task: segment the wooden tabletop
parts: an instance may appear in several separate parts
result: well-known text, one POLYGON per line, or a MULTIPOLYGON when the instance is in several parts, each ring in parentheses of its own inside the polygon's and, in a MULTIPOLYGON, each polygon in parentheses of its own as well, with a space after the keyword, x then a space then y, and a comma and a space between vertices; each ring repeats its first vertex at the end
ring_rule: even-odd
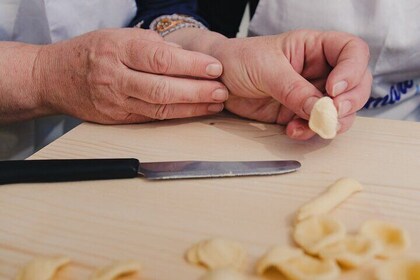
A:
POLYGON ((290 244, 291 219, 299 206, 321 193, 331 183, 343 176, 355 178, 364 184, 365 189, 348 200, 331 214, 344 221, 350 231, 356 231, 362 222, 372 218, 390 221, 406 228, 413 239, 409 255, 420 256, 420 192, 420 123, 358 118, 350 131, 330 141, 317 138, 304 142, 297 142, 287 138, 282 127, 235 118, 227 115, 220 115, 215 117, 167 121, 139 125, 107 126, 83 124, 34 155, 32 159, 134 157, 144 161, 196 160, 262 160, 295 159, 302 163, 302 168, 295 173, 274 176, 164 181, 148 181, 142 178, 119 180, 63 183, 6 185, 0 187, 0 279, 12 279, 23 265, 36 256, 66 255, 74 262, 60 274, 62 279, 85 279, 96 269, 117 260, 138 259, 143 265, 142 279, 198 279, 205 270, 185 263, 183 256, 186 249, 195 242, 210 237, 224 237, 241 242, 250 254, 249 271, 257 258, 274 244, 290 244))

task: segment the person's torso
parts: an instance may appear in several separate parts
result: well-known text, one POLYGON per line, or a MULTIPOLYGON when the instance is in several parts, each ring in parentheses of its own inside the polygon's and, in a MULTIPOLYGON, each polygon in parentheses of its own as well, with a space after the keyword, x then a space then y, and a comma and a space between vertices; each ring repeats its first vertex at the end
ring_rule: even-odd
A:
MULTIPOLYGON (((136 14, 137 8, 135 0, 1 0, 0 5, 0 41, 17 41, 35 44, 48 44, 67 39, 95 30, 103 28, 114 28, 127 26, 136 14)), ((78 121, 68 117, 55 116, 9 125, 0 126, 0 159, 25 158, 37 150, 55 139, 76 125, 78 121)))
POLYGON ((102 28, 123 27, 128 25, 128 24, 136 14, 137 8, 135 0, 26 0, 5 0, 0 3, 0 41, 20 41, 29 43, 40 44, 53 43, 62 40, 74 37, 78 35, 102 28))
POLYGON ((261 0, 250 24, 249 31, 250 36, 277 34, 298 29, 335 30, 351 33, 361 37, 369 44, 371 55, 369 66, 374 77, 371 97, 360 115, 399 119, 420 120, 420 19, 420 2, 416 0, 373 0, 369 1, 349 0, 317 0, 301 0, 297 1, 289 0, 261 0))

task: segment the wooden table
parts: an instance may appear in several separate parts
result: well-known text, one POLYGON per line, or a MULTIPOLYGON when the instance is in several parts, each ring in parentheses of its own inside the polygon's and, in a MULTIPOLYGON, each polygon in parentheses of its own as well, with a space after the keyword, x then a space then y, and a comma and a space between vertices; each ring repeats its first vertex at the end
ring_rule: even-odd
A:
POLYGON ((223 115, 215 117, 167 121, 140 125, 106 126, 83 124, 34 155, 32 159, 70 158, 136 157, 143 161, 193 160, 261 160, 294 159, 301 161, 303 167, 296 173, 273 176, 152 182, 141 178, 122 180, 67 183, 6 185, 0 187, 0 279, 11 279, 23 265, 35 256, 65 255, 75 261, 59 275, 63 279, 86 279, 94 269, 106 265, 115 260, 138 259, 143 265, 142 279, 197 279, 205 270, 187 264, 183 258, 184 251, 196 241, 211 237, 221 236, 242 242, 250 254, 250 271, 255 260, 274 244, 289 244, 290 238, 291 220, 298 207, 321 192, 336 179, 344 176, 356 178, 364 184, 366 190, 355 195, 331 214, 345 221, 349 231, 356 231, 362 222, 371 218, 387 220, 404 226, 413 238, 410 254, 420 256, 420 182, 420 124, 416 123, 358 118, 351 131, 331 141, 316 138, 306 142, 298 142, 287 139, 281 126, 264 124, 223 115))

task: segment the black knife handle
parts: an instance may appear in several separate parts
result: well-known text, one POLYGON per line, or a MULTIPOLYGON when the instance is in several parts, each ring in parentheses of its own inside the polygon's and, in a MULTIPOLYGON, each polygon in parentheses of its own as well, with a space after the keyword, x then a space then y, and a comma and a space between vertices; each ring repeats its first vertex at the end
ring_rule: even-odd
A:
POLYGON ((77 181, 131 178, 138 176, 139 160, 132 158, 123 158, 119 159, 71 159, 49 160, 28 160, 6 161, 0 161, 0 184, 18 183, 51 182, 77 181))

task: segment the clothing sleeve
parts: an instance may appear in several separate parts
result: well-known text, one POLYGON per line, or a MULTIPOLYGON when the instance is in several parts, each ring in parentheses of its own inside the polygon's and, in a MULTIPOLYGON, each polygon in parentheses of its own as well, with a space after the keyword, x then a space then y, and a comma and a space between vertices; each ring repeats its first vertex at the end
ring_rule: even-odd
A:
POLYGON ((236 37, 245 11, 246 5, 249 4, 250 6, 250 19, 254 14, 257 6, 260 0, 197 0, 198 4, 198 11, 201 16, 207 21, 211 30, 222 34, 230 38, 236 37))
POLYGON ((131 23, 130 26, 134 26, 140 23, 142 28, 147 29, 149 28, 151 22, 156 18, 160 16, 165 15, 180 14, 190 16, 204 24, 207 28, 208 25, 203 18, 198 15, 197 6, 197 0, 136 0, 138 11, 136 16, 131 23))
POLYGON ((201 16, 208 22, 210 29, 231 38, 235 37, 239 30, 239 28, 248 0, 198 0, 198 11, 201 16))

